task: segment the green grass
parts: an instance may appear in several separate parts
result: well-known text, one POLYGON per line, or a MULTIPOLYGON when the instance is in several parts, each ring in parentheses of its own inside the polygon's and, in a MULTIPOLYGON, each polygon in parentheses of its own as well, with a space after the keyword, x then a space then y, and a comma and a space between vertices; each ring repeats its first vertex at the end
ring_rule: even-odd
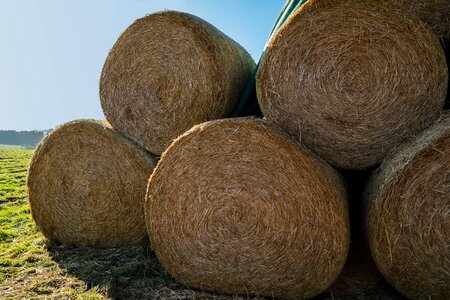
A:
MULTIPOLYGON (((141 245, 130 247, 107 249, 90 248, 80 249, 63 245, 59 246, 48 244, 33 222, 26 196, 26 175, 32 152, 28 150, 17 150, 15 151, 0 151, 0 299, 241 299, 236 297, 220 296, 192 290, 174 281, 163 269, 150 249, 147 241, 143 241, 141 245)), ((371 296, 361 295, 345 299, 400 299, 384 284, 376 287, 371 296)), ((324 294, 317 299, 330 299, 330 295, 324 294)))

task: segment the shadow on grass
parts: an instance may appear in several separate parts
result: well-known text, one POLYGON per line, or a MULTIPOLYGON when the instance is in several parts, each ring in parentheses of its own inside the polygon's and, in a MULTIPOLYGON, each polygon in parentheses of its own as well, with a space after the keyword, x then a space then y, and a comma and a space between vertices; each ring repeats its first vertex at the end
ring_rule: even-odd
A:
MULTIPOLYGON (((151 251, 148 240, 137 246, 107 249, 87 248, 79 248, 62 245, 58 246, 50 244, 47 245, 48 250, 54 261, 69 274, 85 282, 89 290, 95 288, 99 290, 106 296, 113 299, 214 299, 218 300, 241 299, 255 299, 257 298, 229 296, 207 293, 191 289, 177 282, 166 272, 158 261, 153 251, 151 251)), ((337 299, 371 300, 392 299, 398 300, 404 299, 383 280, 381 280, 364 294, 350 296, 341 298, 324 293, 314 298, 314 300, 337 299)))
POLYGON ((107 296, 114 299, 142 299, 175 298, 184 297, 186 293, 186 287, 176 282, 169 274, 165 272, 152 251, 150 250, 148 241, 144 241, 141 245, 130 247, 114 248, 108 249, 86 248, 79 248, 62 245, 58 246, 51 244, 46 245, 50 254, 57 263, 71 275, 85 282, 88 288, 98 288, 107 296), (175 297, 170 297, 171 293, 175 297))
POLYGON ((241 298, 235 296, 231 296, 208 293, 189 288, 177 282, 166 272, 158 261, 154 253, 150 249, 148 239, 137 246, 107 249, 87 248, 77 248, 72 246, 47 244, 47 248, 54 261, 69 274, 85 282, 88 289, 98 289, 106 296, 113 299, 207 299, 226 300, 251 299, 247 297, 241 298))
POLYGON ((208 293, 189 288, 176 282, 163 268, 150 248, 148 239, 138 246, 106 249, 88 248, 77 248, 72 246, 47 244, 47 248, 54 261, 58 263, 61 268, 67 270, 68 274, 72 275, 86 283, 88 289, 95 288, 102 291, 104 295, 113 299, 206 299, 227 300, 250 299, 264 299, 245 296, 241 297, 208 293))

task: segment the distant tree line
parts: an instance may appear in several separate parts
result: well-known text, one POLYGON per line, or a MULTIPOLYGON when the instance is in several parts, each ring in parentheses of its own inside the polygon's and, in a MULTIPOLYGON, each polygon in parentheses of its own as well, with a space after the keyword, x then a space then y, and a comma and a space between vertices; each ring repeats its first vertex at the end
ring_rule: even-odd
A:
POLYGON ((45 135, 49 133, 49 130, 44 131, 40 130, 25 131, 7 130, 0 130, 0 144, 13 145, 20 145, 25 146, 29 148, 34 148, 40 141, 45 135))

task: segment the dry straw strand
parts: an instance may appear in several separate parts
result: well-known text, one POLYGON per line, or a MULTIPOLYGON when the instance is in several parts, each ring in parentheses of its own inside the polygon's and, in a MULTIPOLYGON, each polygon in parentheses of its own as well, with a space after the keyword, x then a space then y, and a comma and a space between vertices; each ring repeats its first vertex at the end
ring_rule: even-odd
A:
POLYGON ((360 1, 310 0, 292 15, 269 42, 257 75, 257 92, 259 102, 265 116, 276 123, 334 166, 345 169, 363 169, 378 164, 390 149, 429 126, 438 116, 445 102, 448 80, 448 70, 443 50, 438 39, 423 22, 407 13, 382 2, 365 0, 360 1))
POLYGON ((412 140, 392 151, 390 157, 383 162, 378 173, 371 180, 367 193, 366 226, 367 235, 374 260, 381 272, 392 285, 411 299, 450 299, 450 217, 450 113, 446 112, 439 121, 412 140))
POLYGON ((237 43, 210 24, 193 15, 172 11, 165 11, 149 15, 136 21, 120 36, 107 57, 100 80, 100 96, 103 109, 107 119, 114 127, 152 153, 159 155, 166 149, 175 138, 196 124, 206 121, 229 116, 233 110, 247 83, 253 75, 255 64, 250 55, 237 43))
POLYGON ((143 205, 147 181, 156 162, 154 157, 114 130, 106 121, 88 120, 77 120, 63 124, 50 133, 38 146, 33 155, 27 178, 28 195, 32 216, 43 234, 52 242, 57 244, 62 243, 82 246, 114 247, 135 244, 142 240, 146 235, 143 205))
POLYGON ((311 297, 325 290, 336 279, 342 268, 348 251, 349 239, 349 230, 346 194, 341 178, 333 169, 319 158, 297 144, 278 128, 264 120, 238 118, 207 122, 196 126, 178 138, 164 153, 149 181, 146 205, 146 215, 147 227, 153 249, 166 270, 176 279, 188 286, 221 293, 264 296, 297 299, 311 297))

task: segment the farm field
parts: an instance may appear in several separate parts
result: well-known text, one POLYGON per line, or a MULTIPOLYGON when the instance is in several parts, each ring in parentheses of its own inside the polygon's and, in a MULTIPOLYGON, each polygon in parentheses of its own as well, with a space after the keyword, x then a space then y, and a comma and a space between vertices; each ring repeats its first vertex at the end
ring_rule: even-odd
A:
MULTIPOLYGON (((140 245, 131 247, 108 249, 97 249, 91 248, 79 249, 69 246, 48 244, 32 221, 26 197, 26 174, 32 152, 31 150, 11 150, 9 151, 0 151, 0 299, 241 299, 235 297, 219 296, 189 289, 173 280, 163 269, 150 249, 148 240, 140 245)), ((381 282, 369 295, 360 295, 350 299, 400 299, 385 283, 381 282)), ((328 294, 323 294, 316 299, 339 299, 328 294)))

